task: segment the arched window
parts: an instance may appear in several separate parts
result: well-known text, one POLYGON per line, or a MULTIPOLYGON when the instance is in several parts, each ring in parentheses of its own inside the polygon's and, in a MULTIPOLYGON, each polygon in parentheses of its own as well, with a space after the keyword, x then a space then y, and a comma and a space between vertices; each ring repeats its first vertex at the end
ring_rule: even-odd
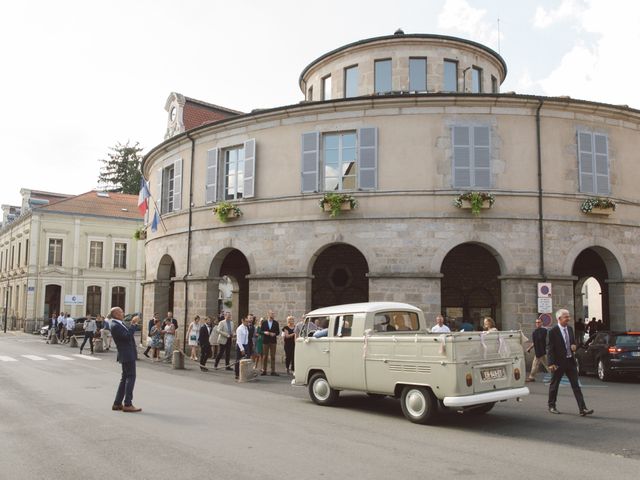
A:
POLYGON ((86 316, 95 316, 101 313, 101 287, 97 286, 90 286, 87 288, 86 301, 86 316))
POLYGON ((112 292, 111 307, 120 307, 124 311, 125 309, 126 291, 124 287, 117 286, 112 288, 112 292))

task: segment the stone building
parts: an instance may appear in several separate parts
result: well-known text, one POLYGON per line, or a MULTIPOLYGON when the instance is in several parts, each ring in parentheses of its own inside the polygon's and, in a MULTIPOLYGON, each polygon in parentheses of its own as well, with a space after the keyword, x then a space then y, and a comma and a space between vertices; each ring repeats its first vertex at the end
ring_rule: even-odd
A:
POLYGON ((87 315, 106 314, 111 307, 117 305, 123 307, 126 312, 141 311, 142 283, 144 276, 144 244, 133 239, 135 229, 143 227, 143 219, 137 207, 137 196, 123 194, 92 191, 76 196, 22 189, 23 202, 20 216, 0 229, 0 317, 6 312, 11 326, 28 330, 34 326, 33 320, 48 318, 52 312, 68 312, 75 318, 87 315))
POLYGON ((640 147, 640 110, 564 97, 546 97, 499 92, 508 68, 498 53, 477 43, 459 38, 398 32, 393 35, 367 39, 340 47, 309 63, 298 79, 304 100, 297 104, 237 115, 173 135, 147 153, 142 167, 161 214, 162 226, 146 240, 146 280, 144 284, 144 317, 171 309, 182 322, 196 315, 215 314, 219 279, 226 275, 234 281, 233 308, 236 318, 250 311, 260 316, 272 308, 279 319, 325 305, 364 301, 401 301, 418 305, 431 320, 438 313, 479 324, 482 315, 494 315, 500 328, 528 328, 538 314, 538 282, 551 283, 552 309, 563 307, 582 315, 582 283, 594 277, 601 286, 603 318, 613 328, 640 328, 639 196, 640 171, 634 163, 640 147), (332 217, 319 206, 325 193, 347 193, 357 200, 357 207, 332 217), (477 212, 453 205, 460 194, 482 191, 495 200, 477 212), (221 223, 212 210, 224 200, 240 208, 242 215, 221 223), (616 209, 588 209, 596 199, 615 202, 616 209))

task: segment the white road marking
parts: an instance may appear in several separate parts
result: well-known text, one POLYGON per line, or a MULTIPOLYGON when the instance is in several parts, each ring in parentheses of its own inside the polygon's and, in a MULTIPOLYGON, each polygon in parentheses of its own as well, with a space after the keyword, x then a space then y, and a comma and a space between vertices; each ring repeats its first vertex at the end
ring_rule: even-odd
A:
POLYGON ((59 355, 47 355, 50 357, 60 360, 68 361, 75 360, 72 358, 67 356, 59 355))
POLYGON ((101 360, 102 359, 93 356, 78 354, 73 354, 74 357, 78 357, 86 360, 97 361, 101 360))
POLYGON ((0 361, 7 362, 17 362, 17 359, 13 358, 14 357, 4 356, 0 356, 0 361))
POLYGON ((41 357, 36 355, 21 355, 22 357, 35 361, 46 361, 46 358, 41 357))

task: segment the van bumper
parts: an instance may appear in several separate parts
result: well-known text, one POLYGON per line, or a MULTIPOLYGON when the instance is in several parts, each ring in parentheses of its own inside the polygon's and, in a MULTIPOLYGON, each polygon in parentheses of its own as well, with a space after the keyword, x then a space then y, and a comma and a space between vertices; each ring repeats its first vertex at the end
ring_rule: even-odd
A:
POLYGON ((455 408, 508 400, 525 396, 530 394, 528 387, 526 387, 497 391, 493 391, 465 396, 449 397, 444 397, 443 402, 445 406, 455 408))

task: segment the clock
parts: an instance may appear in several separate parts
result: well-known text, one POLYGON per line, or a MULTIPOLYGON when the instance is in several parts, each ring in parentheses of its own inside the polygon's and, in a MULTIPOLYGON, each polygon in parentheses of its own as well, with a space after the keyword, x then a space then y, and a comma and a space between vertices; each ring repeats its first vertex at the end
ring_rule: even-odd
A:
POLYGON ((175 122, 177 113, 177 109, 176 106, 172 106, 169 114, 171 123, 172 122, 175 122))

